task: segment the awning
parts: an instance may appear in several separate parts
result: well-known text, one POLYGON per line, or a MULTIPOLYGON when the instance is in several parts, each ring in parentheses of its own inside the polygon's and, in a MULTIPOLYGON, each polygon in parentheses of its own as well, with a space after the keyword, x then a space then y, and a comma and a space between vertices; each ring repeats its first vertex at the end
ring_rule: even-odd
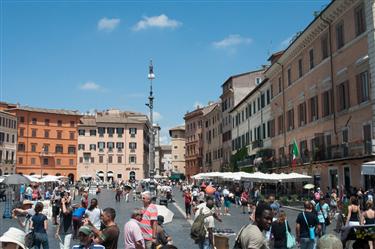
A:
POLYGON ((108 172, 107 175, 107 177, 113 177, 113 172, 108 172))
POLYGON ((104 177, 104 173, 103 172, 99 172, 98 171, 97 176, 102 177, 104 177))
POLYGON ((370 161, 372 162, 367 162, 363 164, 362 165, 361 174, 364 175, 375 175, 375 161, 370 161))

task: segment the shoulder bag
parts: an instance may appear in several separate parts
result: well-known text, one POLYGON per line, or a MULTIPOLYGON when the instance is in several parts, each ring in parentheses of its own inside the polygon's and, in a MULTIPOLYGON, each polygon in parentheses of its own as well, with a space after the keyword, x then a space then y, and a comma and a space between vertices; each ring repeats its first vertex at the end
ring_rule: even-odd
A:
POLYGON ((307 226, 309 230, 309 236, 311 240, 315 240, 315 227, 310 227, 310 225, 308 223, 304 212, 302 213, 305 220, 307 226))
POLYGON ((287 247, 288 249, 290 248, 294 248, 296 245, 296 240, 294 236, 289 232, 288 228, 287 221, 285 221, 286 234, 287 242, 287 247))
POLYGON ((246 225, 244 225, 240 230, 235 240, 235 245, 234 243, 233 249, 242 249, 241 240, 240 238, 243 231, 247 226, 252 225, 250 224, 246 225))

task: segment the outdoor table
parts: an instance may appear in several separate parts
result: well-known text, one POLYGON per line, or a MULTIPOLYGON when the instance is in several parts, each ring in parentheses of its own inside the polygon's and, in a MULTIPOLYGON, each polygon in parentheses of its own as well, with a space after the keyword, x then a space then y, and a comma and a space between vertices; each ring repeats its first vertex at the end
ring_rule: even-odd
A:
POLYGON ((217 249, 229 249, 229 237, 232 236, 236 236, 236 232, 235 234, 232 229, 214 229, 213 233, 214 239, 213 237, 214 248, 217 249))

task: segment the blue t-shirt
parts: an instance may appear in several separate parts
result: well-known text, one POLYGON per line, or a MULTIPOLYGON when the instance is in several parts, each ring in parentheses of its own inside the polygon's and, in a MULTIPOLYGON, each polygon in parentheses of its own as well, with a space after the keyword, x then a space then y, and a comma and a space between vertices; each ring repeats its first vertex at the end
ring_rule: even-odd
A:
POLYGON ((44 221, 48 219, 47 218, 44 214, 38 213, 40 214, 33 215, 31 219, 33 223, 34 232, 39 233, 46 233, 46 231, 44 227, 44 221))
POLYGON ((82 207, 75 209, 73 213, 73 217, 82 218, 83 218, 84 212, 85 214, 86 209, 82 207))

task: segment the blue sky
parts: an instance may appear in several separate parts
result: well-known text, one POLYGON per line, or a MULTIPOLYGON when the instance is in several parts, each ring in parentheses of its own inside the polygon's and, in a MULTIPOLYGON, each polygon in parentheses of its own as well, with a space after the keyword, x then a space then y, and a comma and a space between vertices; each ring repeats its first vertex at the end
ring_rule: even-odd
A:
POLYGON ((262 64, 266 64, 269 54, 286 47, 290 39, 296 32, 304 29, 313 19, 313 12, 321 10, 330 0, 228 1, 50 1, 14 1, 1 0, 1 52, 1 80, 0 99, 4 101, 38 107, 80 110, 82 112, 112 108, 149 113, 146 106, 149 84, 147 77, 149 60, 153 58, 156 77, 154 85, 156 120, 162 127, 163 142, 167 141, 166 137, 169 128, 183 123, 183 115, 197 104, 206 104, 211 100, 216 100, 220 97, 221 85, 229 76, 260 68, 262 64))

